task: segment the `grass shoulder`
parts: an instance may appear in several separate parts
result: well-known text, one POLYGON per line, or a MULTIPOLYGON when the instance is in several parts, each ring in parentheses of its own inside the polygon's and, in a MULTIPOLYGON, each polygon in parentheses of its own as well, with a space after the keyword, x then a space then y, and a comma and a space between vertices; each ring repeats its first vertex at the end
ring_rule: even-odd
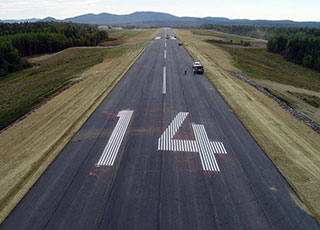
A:
POLYGON ((245 49, 229 47, 225 47, 221 46, 232 56, 235 66, 251 77, 256 78, 265 79, 284 84, 291 85, 296 87, 303 88, 315 91, 320 91, 320 73, 285 60, 281 55, 271 53, 264 49, 256 48, 258 49, 245 49))
POLYGON ((102 62, 106 58, 112 58, 123 55, 125 51, 125 48, 118 48, 112 49, 102 48, 77 48, 71 48, 63 51, 56 55, 42 61, 41 60, 35 63, 33 68, 13 73, 0 80, 0 129, 2 129, 22 116, 27 113, 33 108, 43 101, 70 84, 74 83, 73 79, 78 79, 81 75, 81 73, 92 66, 102 62))

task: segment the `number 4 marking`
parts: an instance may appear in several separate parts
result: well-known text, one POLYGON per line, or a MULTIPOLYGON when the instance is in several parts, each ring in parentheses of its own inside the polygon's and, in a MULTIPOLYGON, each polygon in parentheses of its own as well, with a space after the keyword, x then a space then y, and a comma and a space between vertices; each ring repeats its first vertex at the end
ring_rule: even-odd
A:
POLYGON ((219 172, 220 170, 214 154, 227 154, 226 150, 222 142, 211 142, 208 137, 205 129, 203 125, 192 124, 192 128, 195 136, 195 140, 184 140, 172 139, 186 118, 190 114, 187 112, 179 112, 164 132, 160 137, 158 141, 158 150, 171 151, 195 152, 199 153, 200 158, 203 170, 208 171, 214 171, 219 172))

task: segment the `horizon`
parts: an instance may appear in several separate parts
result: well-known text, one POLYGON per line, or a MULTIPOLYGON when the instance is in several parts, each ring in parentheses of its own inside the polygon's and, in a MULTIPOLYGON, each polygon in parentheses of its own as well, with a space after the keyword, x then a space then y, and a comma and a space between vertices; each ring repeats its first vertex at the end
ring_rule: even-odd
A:
POLYGON ((185 17, 204 18, 210 17, 215 18, 225 18, 233 20, 253 20, 251 21, 258 20, 277 21, 285 21, 304 22, 320 22, 320 18, 319 21, 313 20, 307 20, 301 21, 287 18, 279 19, 274 19, 258 18, 254 19, 246 18, 232 18, 221 16, 202 16, 204 17, 192 16, 186 15, 180 16, 170 13, 166 12, 154 11, 150 11, 144 10, 146 11, 135 11, 130 13, 124 14, 119 14, 107 12, 90 13, 92 12, 76 15, 72 16, 63 18, 58 18, 50 15, 43 17, 39 17, 19 18, 4 18, 6 19, 0 18, 0 21, 13 20, 21 20, 36 19, 40 19, 42 20, 46 18, 53 18, 57 20, 63 20, 69 18, 73 18, 79 16, 92 14, 94 15, 98 15, 106 13, 107 14, 119 15, 120 16, 129 15, 135 13, 140 13, 144 12, 153 13, 158 13, 169 14, 178 17, 185 17))
POLYGON ((87 0, 83 1, 69 0, 30 0, 26 2, 19 0, 0 0, 0 20, 18 20, 36 18, 42 19, 48 17, 52 17, 60 20, 86 14, 96 14, 107 13, 119 15, 125 15, 137 12, 158 12, 171 14, 180 17, 196 17, 200 18, 209 17, 222 17, 232 19, 267 20, 289 20, 299 22, 304 22, 311 21, 320 22, 320 17, 318 13, 320 6, 320 2, 313 0, 305 0, 303 3, 298 0, 282 0, 281 2, 274 0, 256 2, 252 0, 244 0, 240 3, 235 0, 229 0, 222 3, 217 0, 203 0, 197 3, 197 10, 194 10, 194 1, 188 0, 184 0, 182 4, 180 0, 171 1, 167 0, 152 2, 145 0, 132 1, 126 0, 119 2, 115 0, 111 0, 107 2, 103 0, 87 0))

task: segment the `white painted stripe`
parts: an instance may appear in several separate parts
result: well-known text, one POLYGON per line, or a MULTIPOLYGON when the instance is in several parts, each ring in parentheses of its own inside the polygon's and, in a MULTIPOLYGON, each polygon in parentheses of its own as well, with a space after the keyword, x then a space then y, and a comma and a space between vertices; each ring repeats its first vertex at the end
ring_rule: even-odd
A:
POLYGON ((224 154, 227 154, 226 150, 222 142, 219 142, 220 145, 222 149, 224 154))
POLYGON ((220 171, 215 157, 213 148, 211 148, 210 142, 204 127, 203 125, 192 125, 192 126, 196 140, 196 142, 199 148, 199 152, 200 158, 203 164, 203 170, 208 171, 220 171))
POLYGON ((159 139, 158 146, 158 150, 176 151, 191 152, 195 152, 199 153, 201 164, 204 171, 220 171, 215 155, 219 153, 226 154, 226 152, 222 142, 210 142, 206 131, 204 126, 200 125, 192 124, 192 128, 194 133, 195 140, 180 140, 174 139, 174 137, 188 115, 188 112, 179 112, 173 120, 165 130, 159 139))
MULTIPOLYGON (((203 170, 206 170, 206 165, 203 158, 201 153, 200 152, 201 151, 200 142, 196 141, 196 145, 198 146, 199 150, 200 161, 201 161, 202 166, 203 170)), ((197 128, 193 125, 192 126, 194 133, 195 137, 199 136, 198 135, 197 132, 197 128)))
POLYGON ((203 169, 207 171, 210 170, 210 166, 207 158, 206 155, 205 145, 204 145, 202 137, 200 131, 199 126, 197 126, 198 137, 198 141, 201 147, 200 148, 200 154, 202 157, 205 163, 205 168, 203 169))
POLYGON ((159 137, 158 142, 158 149, 160 149, 161 142, 159 137))
POLYGON ((119 120, 118 121, 111 135, 103 152, 96 166, 101 166, 103 165, 108 166, 112 166, 114 163, 116 157, 119 150, 124 137, 129 124, 132 116, 133 112, 132 110, 123 110, 118 113, 119 120))
POLYGON ((164 51, 164 59, 166 59, 167 55, 167 53, 165 49, 164 51))
POLYGON ((213 142, 213 143, 215 147, 216 153, 219 154, 220 152, 219 148, 217 144, 217 142, 213 142))
POLYGON ((217 155, 218 151, 215 145, 215 142, 211 142, 210 144, 213 148, 215 153, 216 153, 217 155))
POLYGON ((217 145, 219 149, 219 153, 222 154, 223 154, 223 151, 219 143, 220 142, 216 142, 217 145))
POLYGON ((165 47, 167 47, 167 43, 165 43, 165 47))
POLYGON ((208 147, 210 144, 209 145, 209 140, 205 132, 205 130, 203 133, 204 126, 202 125, 200 126, 199 124, 199 132, 201 136, 203 142, 204 152, 205 159, 206 159, 208 163, 207 164, 208 166, 207 170, 214 171, 214 169, 212 161, 210 159, 209 154, 210 156, 210 151, 208 147))
MULTIPOLYGON (((184 112, 180 112, 182 113, 178 113, 171 123, 169 125, 165 130, 163 134, 159 138, 161 142, 165 141, 164 148, 165 149, 157 149, 160 150, 167 150, 172 151, 171 146, 174 144, 170 143, 174 141, 175 140, 172 140, 174 136, 179 129, 182 124, 188 115, 190 113, 184 112)), ((161 144, 160 147, 162 146, 161 144)))
POLYGON ((122 142, 121 136, 124 131, 125 133, 125 129, 126 123, 124 120, 121 125, 117 133, 117 136, 115 136, 112 147, 111 149, 112 149, 109 159, 104 161, 104 165, 113 165, 113 163, 119 148, 120 148, 121 140, 122 142))
POLYGON ((210 155, 209 155, 215 169, 215 171, 220 171, 219 167, 214 154, 214 150, 212 145, 210 143, 208 146, 210 149, 210 155))
POLYGON ((163 94, 166 94, 166 66, 164 66, 163 69, 163 94))

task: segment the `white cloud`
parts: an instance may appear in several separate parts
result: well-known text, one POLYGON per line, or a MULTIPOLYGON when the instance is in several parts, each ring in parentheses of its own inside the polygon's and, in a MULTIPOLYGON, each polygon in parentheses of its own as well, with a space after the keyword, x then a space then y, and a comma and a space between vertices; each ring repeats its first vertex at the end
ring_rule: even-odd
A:
POLYGON ((59 0, 55 1, 47 0, 32 0, 27 2, 25 1, 17 1, 0 3, 0 11, 1 19, 18 19, 36 17, 45 18, 43 17, 51 16, 62 19, 71 16, 75 16, 81 14, 89 13, 88 11, 95 13, 101 12, 101 7, 99 6, 100 0, 71 1, 59 0))

